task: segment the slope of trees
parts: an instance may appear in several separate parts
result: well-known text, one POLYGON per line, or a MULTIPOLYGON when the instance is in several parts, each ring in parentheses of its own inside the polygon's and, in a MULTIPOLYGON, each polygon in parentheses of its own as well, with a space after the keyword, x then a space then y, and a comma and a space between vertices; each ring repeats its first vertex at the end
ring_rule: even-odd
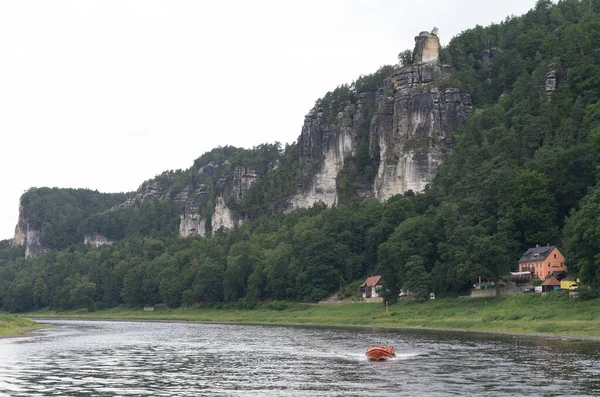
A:
MULTIPOLYGON (((600 187, 597 183, 600 149, 600 0, 566 0, 556 3, 540 0, 528 14, 486 27, 478 26, 455 37, 441 52, 441 60, 455 69, 451 84, 470 92, 476 109, 456 135, 456 144, 430 185, 423 193, 396 196, 384 203, 358 198, 361 182, 371 177, 374 160, 358 149, 338 180, 344 199, 336 209, 319 205, 283 216, 279 210, 307 173, 298 159, 296 146, 265 145, 253 150, 218 148, 197 160, 191 170, 166 173, 147 183, 161 182, 175 195, 186 185, 210 184, 221 175, 199 175, 198 170, 209 162, 263 167, 276 161, 278 167, 267 167, 264 178, 254 184, 241 202, 227 202, 249 220, 232 231, 220 231, 210 238, 189 237, 184 239, 176 238, 176 209, 157 201, 124 213, 117 211, 103 212, 104 204, 94 213, 78 215, 95 228, 122 239, 116 244, 96 249, 73 244, 69 239, 52 243, 55 248, 67 248, 24 260, 22 248, 0 244, 0 308, 16 312, 49 306, 60 309, 110 307, 121 304, 136 306, 161 303, 174 306, 202 303, 212 305, 242 305, 250 308, 262 299, 315 301, 376 273, 383 275, 388 298, 393 302, 401 288, 409 288, 421 297, 432 291, 442 295, 465 293, 479 276, 493 280, 516 268, 520 254, 534 244, 556 243, 566 255, 570 272, 588 286, 600 289, 600 187), (547 91, 550 76, 557 82, 556 90, 547 91)), ((342 101, 354 101, 361 90, 376 90, 389 69, 385 69, 330 92, 316 103, 326 118, 333 117, 342 101)), ((47 217, 48 228, 61 220, 47 217)))
POLYGON ((52 249, 62 249, 74 244, 82 244, 85 232, 82 227, 84 220, 96 213, 106 210, 124 201, 126 193, 102 193, 86 189, 72 189, 44 188, 31 188, 21 196, 22 215, 27 219, 31 228, 43 231, 39 240, 43 246, 52 249))

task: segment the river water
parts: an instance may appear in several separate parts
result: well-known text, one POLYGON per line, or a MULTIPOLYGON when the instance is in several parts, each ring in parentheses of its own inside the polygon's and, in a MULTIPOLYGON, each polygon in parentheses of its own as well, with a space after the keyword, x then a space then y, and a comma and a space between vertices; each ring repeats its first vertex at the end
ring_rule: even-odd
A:
POLYGON ((558 340, 439 332, 336 328, 200 324, 184 323, 81 321, 53 321, 53 326, 32 337, 0 340, 0 396, 308 396, 585 396, 600 395, 600 342, 558 340), (378 341, 395 345, 398 353, 397 358, 384 362, 370 362, 364 357, 365 346, 378 341))

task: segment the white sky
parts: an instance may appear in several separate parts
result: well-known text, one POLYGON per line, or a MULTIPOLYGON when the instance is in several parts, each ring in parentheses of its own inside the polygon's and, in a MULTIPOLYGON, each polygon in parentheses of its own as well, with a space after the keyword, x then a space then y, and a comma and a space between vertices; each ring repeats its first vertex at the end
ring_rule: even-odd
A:
POLYGON ((374 73, 381 65, 397 63, 397 53, 414 45, 414 36, 437 25, 443 45, 463 30, 503 20, 508 15, 521 15, 534 6, 536 0, 394 0, 261 0, 197 1, 185 0, 53 1, 0 0, 0 167, 2 171, 0 201, 0 239, 12 238, 17 220, 20 195, 30 187, 48 186, 96 189, 103 192, 133 191, 144 181, 168 169, 188 169, 201 154, 215 147, 227 145, 249 147, 268 142, 292 143, 299 136, 304 116, 317 99, 341 83, 350 83, 362 74, 374 73))

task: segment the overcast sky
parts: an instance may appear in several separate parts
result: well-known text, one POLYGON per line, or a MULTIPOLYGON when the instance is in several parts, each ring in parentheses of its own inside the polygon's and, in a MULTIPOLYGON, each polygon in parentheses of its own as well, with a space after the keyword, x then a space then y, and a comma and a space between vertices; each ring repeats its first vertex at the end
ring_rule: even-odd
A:
POLYGON ((189 168, 197 157, 214 147, 228 145, 249 147, 268 142, 292 143, 299 136, 304 116, 318 98, 339 85, 376 71, 382 65, 397 63, 397 53, 414 45, 414 36, 437 25, 443 45, 463 30, 500 21, 509 15, 521 15, 534 6, 536 0, 427 0, 297 0, 172 1, 0 0, 0 166, 2 176, 0 200, 0 239, 12 238, 17 220, 20 195, 30 187, 64 187, 97 189, 102 192, 132 192, 144 181, 166 170, 189 168))

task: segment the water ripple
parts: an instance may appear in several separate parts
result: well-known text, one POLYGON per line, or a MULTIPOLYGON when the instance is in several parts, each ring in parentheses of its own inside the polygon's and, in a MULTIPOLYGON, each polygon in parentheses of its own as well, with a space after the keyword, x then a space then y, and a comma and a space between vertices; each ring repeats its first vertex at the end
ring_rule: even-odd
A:
POLYGON ((54 327, 33 338, 0 341, 0 396, 291 396, 420 396, 476 395, 485 396, 600 395, 600 346, 596 343, 557 341, 536 342, 528 339, 481 337, 435 333, 386 332, 370 330, 168 323, 53 321, 54 327), (364 355, 365 346, 377 340, 388 341, 396 346, 399 356, 386 362, 369 362, 364 355))

